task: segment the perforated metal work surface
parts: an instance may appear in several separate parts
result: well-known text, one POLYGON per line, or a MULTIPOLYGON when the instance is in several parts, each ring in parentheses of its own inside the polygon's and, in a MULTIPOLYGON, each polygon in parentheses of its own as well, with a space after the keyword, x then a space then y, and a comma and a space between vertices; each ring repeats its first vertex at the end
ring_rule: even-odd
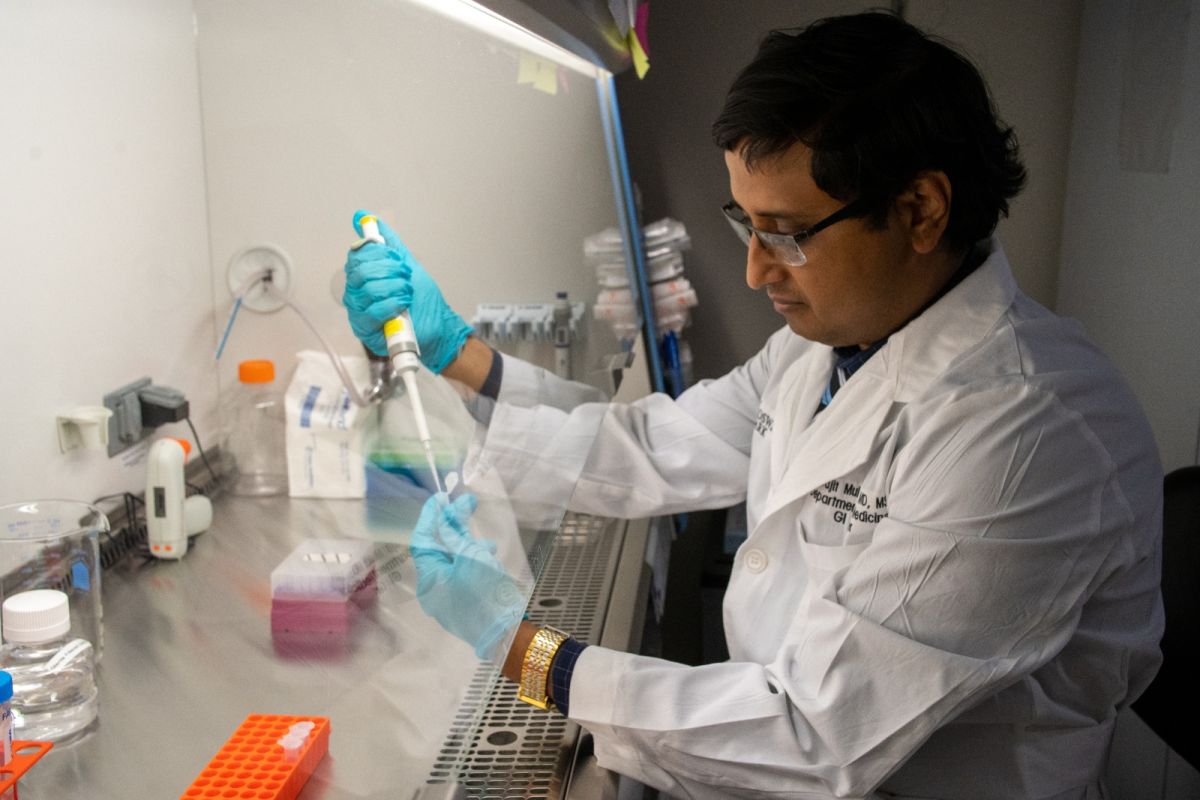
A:
MULTIPOLYGON (((459 786, 464 797, 486 800, 560 797, 579 729, 555 711, 541 711, 518 700, 513 686, 503 679, 492 665, 480 664, 473 678, 469 690, 427 781, 428 785, 459 786)), ((583 640, 599 641, 621 545, 615 520, 568 513, 547 551, 547 560, 529 604, 529 619, 564 630, 583 640)))

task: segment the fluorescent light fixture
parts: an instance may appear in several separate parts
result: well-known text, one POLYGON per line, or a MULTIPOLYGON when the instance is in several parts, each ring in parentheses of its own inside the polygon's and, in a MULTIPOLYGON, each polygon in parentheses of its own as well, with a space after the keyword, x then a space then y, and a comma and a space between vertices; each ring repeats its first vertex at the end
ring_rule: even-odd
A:
POLYGON ((471 0, 407 0, 407 1, 518 47, 540 57, 546 58, 593 79, 599 78, 602 73, 608 72, 589 61, 535 34, 471 0))

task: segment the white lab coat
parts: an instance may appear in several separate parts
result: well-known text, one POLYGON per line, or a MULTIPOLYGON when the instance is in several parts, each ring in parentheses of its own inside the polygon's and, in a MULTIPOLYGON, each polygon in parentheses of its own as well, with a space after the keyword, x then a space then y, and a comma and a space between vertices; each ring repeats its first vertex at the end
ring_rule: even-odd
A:
POLYGON ((506 359, 502 390, 486 444, 488 459, 524 492, 563 484, 564 464, 580 459, 572 509, 632 518, 747 501, 748 539, 737 552, 723 608, 730 661, 697 668, 591 646, 576 663, 569 715, 594 734, 599 764, 684 797, 1094 798, 1118 709, 1139 695, 1157 669, 1163 618, 1159 589, 1162 474, 1151 432, 1130 391, 1077 325, 1049 313, 1017 291, 1003 252, 993 240, 986 263, 899 332, 843 386, 828 409, 813 417, 835 360, 832 351, 781 329, 749 362, 719 380, 700 383, 674 402, 658 394, 629 405, 570 405, 571 389, 518 362, 506 359), (580 443, 598 432, 590 450, 580 443))

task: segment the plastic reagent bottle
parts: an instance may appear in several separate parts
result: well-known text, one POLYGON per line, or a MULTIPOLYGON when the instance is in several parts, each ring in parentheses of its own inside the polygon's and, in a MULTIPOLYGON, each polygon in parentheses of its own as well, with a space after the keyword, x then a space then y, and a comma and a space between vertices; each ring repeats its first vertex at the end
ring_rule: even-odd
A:
POLYGON ((98 708, 94 652, 91 642, 80 638, 69 638, 70 621, 68 597, 60 591, 40 589, 12 595, 3 602, 2 612, 4 644, 0 649, 0 666, 11 675, 13 685, 12 710, 12 725, 15 737, 23 740, 63 742, 84 731, 97 716, 98 708))
POLYGON ((230 488, 233 494, 243 496, 271 496, 285 493, 288 488, 285 447, 285 419, 282 396, 274 389, 275 369, 271 360, 251 360, 240 362, 238 372, 239 380, 232 411, 233 420, 227 446, 233 461, 233 473, 230 488))

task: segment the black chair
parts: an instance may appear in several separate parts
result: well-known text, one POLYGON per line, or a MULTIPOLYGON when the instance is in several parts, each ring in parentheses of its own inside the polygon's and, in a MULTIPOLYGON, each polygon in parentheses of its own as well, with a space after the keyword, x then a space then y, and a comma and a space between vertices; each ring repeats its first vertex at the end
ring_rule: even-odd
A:
POLYGON ((1162 642, 1163 664, 1154 682, 1131 707, 1166 744, 1192 765, 1200 768, 1200 736, 1196 732, 1196 719, 1200 709, 1200 661, 1193 662, 1200 644, 1200 517, 1200 466, 1179 468, 1167 475, 1164 483, 1162 591, 1166 615, 1165 633, 1162 642))

